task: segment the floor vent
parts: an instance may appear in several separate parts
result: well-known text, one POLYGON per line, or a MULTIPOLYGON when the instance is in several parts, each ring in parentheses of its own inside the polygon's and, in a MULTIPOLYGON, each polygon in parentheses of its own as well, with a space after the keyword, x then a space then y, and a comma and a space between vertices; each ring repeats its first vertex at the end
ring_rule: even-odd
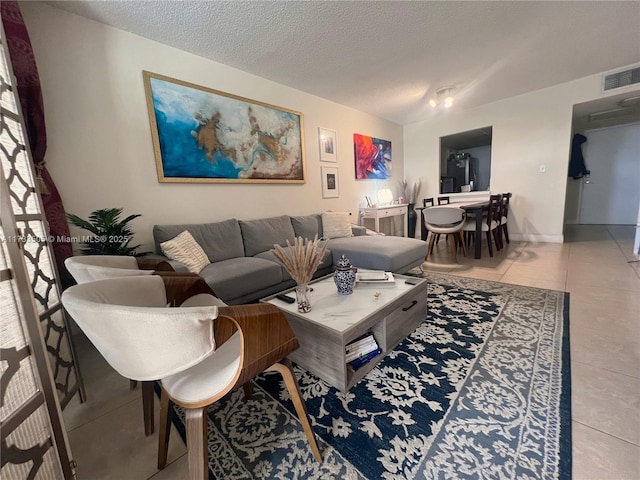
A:
POLYGON ((640 83, 640 67, 632 69, 605 75, 603 81, 603 90, 604 92, 619 88, 626 87, 635 84, 640 83))

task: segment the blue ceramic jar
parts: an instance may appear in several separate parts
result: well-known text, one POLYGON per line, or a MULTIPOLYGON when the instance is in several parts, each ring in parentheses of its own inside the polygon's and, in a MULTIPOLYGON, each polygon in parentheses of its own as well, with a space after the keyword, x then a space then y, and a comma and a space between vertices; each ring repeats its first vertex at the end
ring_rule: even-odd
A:
POLYGON ((356 279, 355 269, 351 265, 348 259, 343 254, 337 264, 336 270, 334 273, 334 281, 337 287, 338 294, 343 295, 349 295, 353 293, 353 289, 356 279))

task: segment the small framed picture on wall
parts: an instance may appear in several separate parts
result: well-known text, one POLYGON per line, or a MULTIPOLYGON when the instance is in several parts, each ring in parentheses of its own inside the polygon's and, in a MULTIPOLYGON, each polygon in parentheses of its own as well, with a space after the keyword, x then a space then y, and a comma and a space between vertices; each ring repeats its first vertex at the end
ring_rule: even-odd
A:
POLYGON ((331 167, 321 166, 322 182, 322 194, 323 198, 334 198, 339 197, 339 192, 338 167, 331 167))
POLYGON ((336 131, 320 127, 319 128, 320 161, 331 162, 337 163, 337 154, 336 131))

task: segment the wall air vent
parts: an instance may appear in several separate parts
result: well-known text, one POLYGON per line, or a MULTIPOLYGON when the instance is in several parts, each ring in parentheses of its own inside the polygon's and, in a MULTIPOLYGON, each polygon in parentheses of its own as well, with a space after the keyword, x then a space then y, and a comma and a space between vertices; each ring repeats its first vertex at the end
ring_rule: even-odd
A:
POLYGON ((603 77, 603 92, 609 91, 615 89, 629 86, 631 85, 640 83, 640 67, 605 75, 603 77))

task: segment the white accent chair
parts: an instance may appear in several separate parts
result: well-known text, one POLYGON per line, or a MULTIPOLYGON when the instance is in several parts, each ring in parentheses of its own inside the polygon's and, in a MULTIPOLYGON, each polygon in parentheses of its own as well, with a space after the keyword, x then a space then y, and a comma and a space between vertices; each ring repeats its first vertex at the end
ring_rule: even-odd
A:
POLYGON ((171 401, 185 408, 189 473, 190 480, 208 479, 207 406, 217 401, 227 393, 265 370, 279 371, 283 376, 316 460, 322 460, 290 362, 285 357, 300 346, 284 315, 274 306, 265 304, 224 307, 219 299, 202 293, 184 301, 179 308, 167 308, 168 297, 165 291, 165 278, 153 275, 102 280, 70 287, 62 294, 62 303, 110 365, 123 376, 141 381, 160 379, 162 386, 160 427, 158 453, 158 468, 165 468, 168 447, 171 401))
POLYGON ((462 236, 462 230, 465 224, 466 213, 463 209, 452 206, 443 206, 428 207, 423 211, 425 226, 430 234, 428 240, 428 250, 425 259, 433 252, 434 244, 438 236, 442 234, 446 234, 452 250, 454 260, 457 264, 457 249, 458 245, 462 246, 463 251, 466 257, 466 250, 464 240, 462 236))
POLYGON ((65 260, 65 266, 74 279, 79 284, 102 279, 141 275, 148 275, 152 274, 156 271, 173 271, 173 269, 166 261, 123 255, 88 255, 84 256, 74 256, 70 257, 65 260))
MULTIPOLYGON (((65 259, 65 266, 76 282, 80 284, 105 279, 132 276, 149 275, 157 273, 169 274, 166 272, 173 272, 173 268, 165 261, 159 259, 136 257, 124 255, 88 255, 84 256, 73 256, 65 259)), ((154 432, 154 401, 153 382, 142 382, 143 419, 145 435, 150 437, 154 432)), ((130 384, 132 390, 136 387, 137 382, 132 380, 130 384)))

